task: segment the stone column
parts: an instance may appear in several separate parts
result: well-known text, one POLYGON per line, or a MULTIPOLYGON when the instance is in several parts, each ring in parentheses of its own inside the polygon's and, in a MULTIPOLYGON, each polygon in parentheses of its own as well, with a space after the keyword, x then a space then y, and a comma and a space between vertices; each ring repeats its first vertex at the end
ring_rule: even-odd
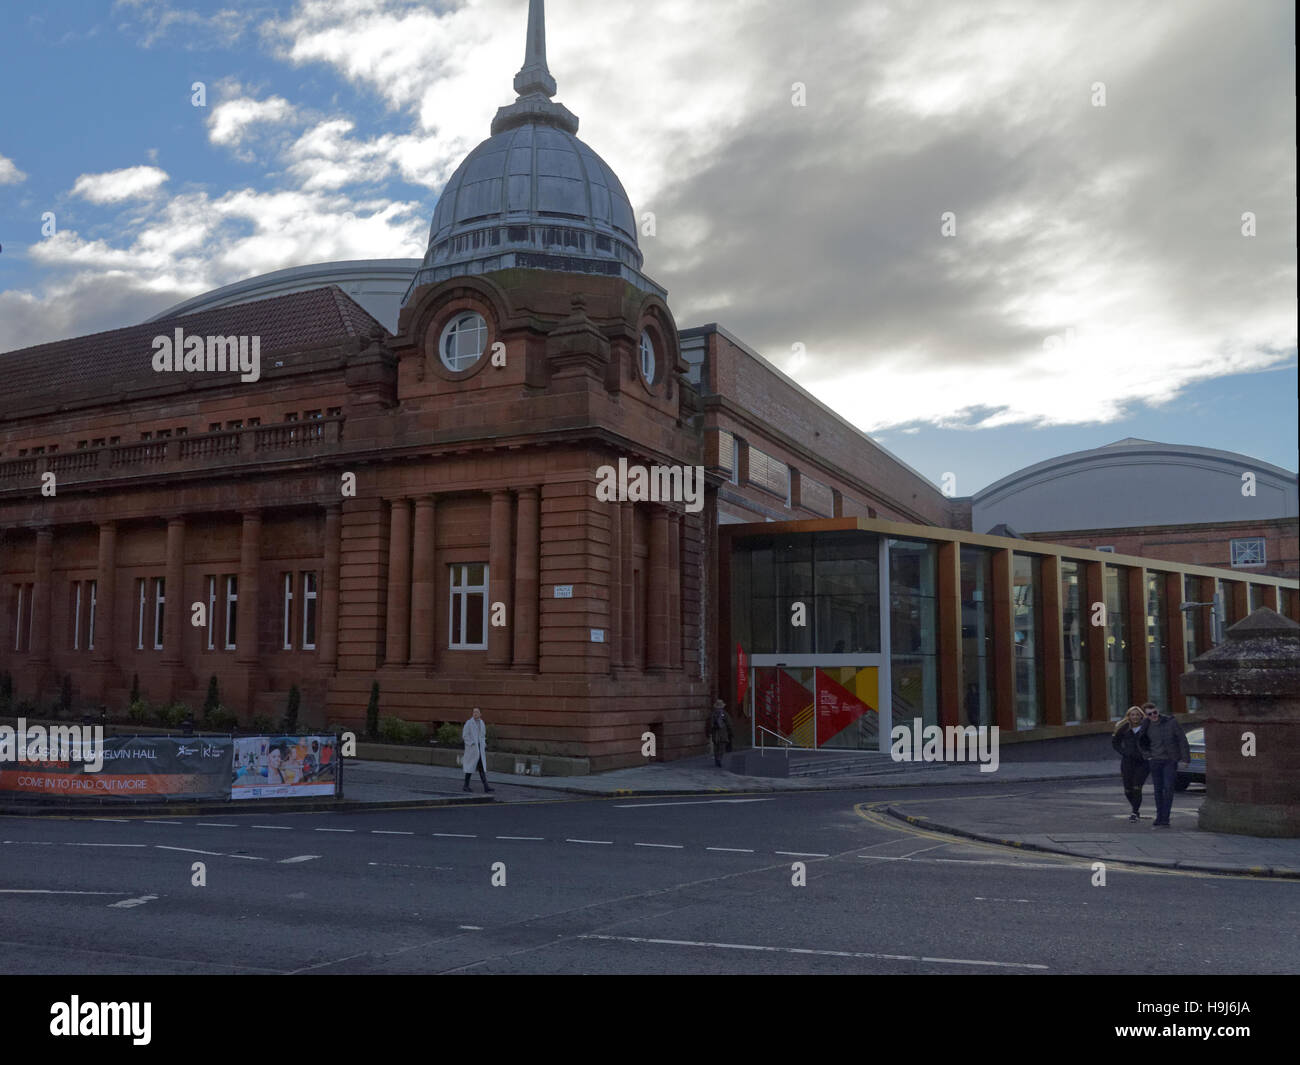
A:
POLYGON ((249 665, 256 665, 259 660, 259 624, 260 620, 258 578, 260 562, 260 534, 262 521, 260 510, 243 513, 242 520, 240 569, 238 579, 237 602, 236 661, 249 665))
POLYGON ((668 651, 668 667, 674 671, 681 668, 681 552, 680 547, 681 515, 671 510, 668 514, 668 622, 667 629, 668 651))
MULTIPOLYGON (((489 601, 488 666, 507 669, 511 662, 511 625, 497 626, 490 624, 498 603, 510 605, 511 533, 511 499, 509 491, 502 489, 491 492, 489 563, 489 601)), ((507 615, 507 622, 517 622, 507 615)))
POLYGON ((622 535, 621 503, 608 503, 607 507, 610 533, 608 581, 609 585, 609 639, 611 669, 621 668, 624 662, 624 638, 622 559, 625 550, 622 535))
MULTIPOLYGON (((530 486, 518 490, 515 577, 515 594, 513 624, 514 640, 514 668, 528 672, 537 672, 539 640, 538 620, 540 585, 539 535, 540 529, 540 488, 530 486)), ((617 525, 616 513, 612 525, 617 525)))
POLYGON ((663 506, 654 506, 650 513, 648 589, 646 616, 647 648, 647 670, 666 670, 669 665, 668 636, 670 600, 669 595, 669 514, 663 506))
POLYGON ((1198 812, 1201 830, 1258 836, 1300 838, 1300 722, 1300 624, 1262 607, 1226 631, 1224 643, 1196 658, 1193 671, 1181 677, 1182 694, 1197 697, 1205 717, 1207 796, 1198 812))
POLYGON ((99 525, 98 564, 96 586, 95 640, 92 660, 106 665, 113 663, 114 618, 116 599, 116 522, 108 521, 99 525))
POLYGON ((621 630, 622 660, 625 668, 634 668, 638 660, 638 653, 635 644, 636 623, 635 614, 636 597, 634 587, 635 559, 635 504, 630 502, 617 502, 621 547, 620 570, 622 619, 621 630))
MULTIPOLYGON (((182 516, 168 520, 166 546, 164 644, 161 660, 165 665, 180 665, 183 661, 183 648, 184 622, 188 613, 184 590, 184 555, 186 522, 182 516)), ((241 586, 240 599, 242 603, 244 591, 241 586)))
MULTIPOLYGON (((49 663, 50 649, 50 632, 53 530, 48 525, 37 530, 35 565, 31 612, 31 626, 30 659, 33 666, 41 666, 49 663)), ((39 685, 41 679, 37 676, 35 680, 39 685)))
POLYGON ((324 554, 323 566, 318 593, 320 632, 318 643, 319 660, 323 666, 334 667, 337 661, 339 564, 340 550, 341 503, 325 507, 324 554))
POLYGON ((410 663, 428 668, 434 661, 435 619, 435 501, 431 495, 415 500, 413 557, 411 586, 410 663))
POLYGON ((405 666, 408 660, 411 581, 411 508, 408 500, 400 499, 392 501, 389 544, 385 666, 405 666))

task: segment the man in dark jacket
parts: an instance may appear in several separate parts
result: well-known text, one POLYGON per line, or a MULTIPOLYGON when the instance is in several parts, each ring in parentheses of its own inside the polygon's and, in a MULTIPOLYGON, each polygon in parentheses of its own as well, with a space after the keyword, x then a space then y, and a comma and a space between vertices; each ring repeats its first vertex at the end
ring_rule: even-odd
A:
POLYGON ((731 747, 732 729, 725 707, 726 703, 721 699, 717 699, 714 704, 712 712, 706 725, 706 735, 711 742, 716 766, 721 767, 722 763, 722 754, 731 747))
POLYGON ((1148 702, 1141 707, 1146 717, 1146 725, 1138 743, 1150 767, 1156 802, 1156 817, 1152 828, 1170 828, 1170 817, 1178 765, 1190 764, 1190 747, 1181 727, 1172 714, 1162 714, 1153 703, 1148 702))

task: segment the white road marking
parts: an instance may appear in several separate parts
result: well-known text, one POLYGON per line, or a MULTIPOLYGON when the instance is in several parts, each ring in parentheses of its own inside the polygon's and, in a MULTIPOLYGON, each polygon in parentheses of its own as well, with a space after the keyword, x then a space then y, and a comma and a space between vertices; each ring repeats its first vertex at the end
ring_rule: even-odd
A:
POLYGON ((751 849, 717 847, 707 847, 706 850, 712 851, 738 853, 753 853, 755 852, 751 849))
POLYGON ((969 965, 1040 970, 1047 970, 1047 966, 1037 964, 885 954, 800 948, 659 939, 588 934, 583 934, 577 938, 661 945, 685 946, 716 949, 739 950, 863 959, 873 959, 961 965, 969 965))
POLYGON ((729 799, 695 800, 680 802, 637 803, 617 804, 612 808, 623 809, 632 809, 658 807, 709 804, 736 804, 774 801, 774 798, 747 798, 743 799, 729 799))
POLYGON ((143 823, 155 824, 174 825, 179 825, 183 822, 175 821, 151 820, 147 819, 143 823))
POLYGON ((301 855, 280 860, 279 864, 301 863, 322 857, 318 855, 306 854, 308 855, 301 855))
POLYGON ((437 837, 456 838, 478 838, 475 834, 442 833, 441 833, 433 833, 433 836, 437 837))
POLYGON ((211 827, 234 828, 239 826, 234 824, 210 823, 198 822, 197 825, 201 827, 211 827))
POLYGON ((898 857, 907 858, 914 855, 941 848, 950 845, 945 842, 907 852, 907 853, 898 857))
POLYGON ((0 894, 34 894, 57 895, 81 895, 104 896, 113 896, 122 895, 121 891, 89 891, 42 889, 0 889, 0 894))
POLYGON ((91 847, 131 848, 143 848, 148 846, 147 844, 115 843, 69 842, 64 845, 91 847))
POLYGON ((1078 866, 1068 864, 1020 862, 993 860, 970 859, 918 858, 860 854, 859 858, 869 860, 914 862, 920 864, 940 863, 949 864, 974 864, 984 866, 996 866, 1016 868, 1047 869, 1077 871, 1078 866))
POLYGON ((267 860, 266 858, 258 856, 253 856, 236 854, 223 855, 234 859, 253 860, 267 860))
POLYGON ((372 834, 382 834, 405 835, 414 835, 412 831, 380 830, 370 830, 372 834))
POLYGON ((653 843, 634 843, 634 846, 652 848, 675 849, 683 849, 684 845, 653 843))
POLYGON ((159 845, 155 845, 156 849, 161 849, 186 853, 200 854, 210 856, 227 856, 220 852, 213 852, 190 848, 178 847, 159 845))
POLYGON ((530 837, 508 836, 498 836, 494 838, 501 840, 539 841, 544 841, 545 837, 530 837))
POLYGON ((774 851, 774 853, 779 855, 799 857, 805 857, 826 858, 830 855, 819 853, 795 852, 774 851))
POLYGON ((128 819, 98 818, 91 818, 95 821, 117 823, 129 823, 128 819))
POLYGON ((483 930, 481 926, 460 925, 459 928, 463 930, 483 930))
POLYGON ((353 829, 339 828, 318 828, 313 829, 316 831, 323 832, 348 833, 352 833, 357 831, 353 829))
POLYGON ((603 845, 613 845, 613 841, 601 841, 577 839, 566 839, 566 842, 580 844, 603 845))
POLYGON ((156 900, 159 896, 149 895, 140 897, 127 899, 111 904, 109 908, 132 908, 156 900))
POLYGON ((278 826, 256 825, 252 825, 248 826, 255 829, 276 830, 290 830, 289 826, 278 826))
POLYGON ((975 897, 975 901, 1007 902, 1012 903, 1029 903, 1032 901, 1028 899, 1011 899, 995 898, 975 897))

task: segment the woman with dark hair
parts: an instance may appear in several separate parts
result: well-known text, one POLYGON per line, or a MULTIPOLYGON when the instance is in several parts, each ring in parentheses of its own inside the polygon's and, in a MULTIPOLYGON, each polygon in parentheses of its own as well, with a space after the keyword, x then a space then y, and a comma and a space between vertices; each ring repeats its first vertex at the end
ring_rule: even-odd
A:
POLYGON ((1112 736, 1112 745, 1121 758, 1121 772, 1124 791, 1132 809, 1129 821, 1134 824, 1140 820, 1140 809, 1142 801, 1142 788, 1148 776, 1149 768, 1140 746, 1141 735, 1146 726, 1142 708, 1131 706, 1117 724, 1112 736))

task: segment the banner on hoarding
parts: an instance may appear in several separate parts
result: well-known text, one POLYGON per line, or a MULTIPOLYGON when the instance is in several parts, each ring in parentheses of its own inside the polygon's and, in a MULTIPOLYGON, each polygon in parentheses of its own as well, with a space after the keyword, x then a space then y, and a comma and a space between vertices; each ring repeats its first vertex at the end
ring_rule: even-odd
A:
POLYGON ((236 800, 258 798, 333 796, 336 791, 338 756, 335 735, 304 735, 240 737, 234 740, 231 798, 236 800))
POLYGON ((221 799, 229 799, 233 746, 231 738, 129 736, 106 738, 103 742, 103 765, 98 771, 91 771, 86 763, 70 759, 32 762, 0 761, 0 792, 55 798, 128 799, 221 799))

